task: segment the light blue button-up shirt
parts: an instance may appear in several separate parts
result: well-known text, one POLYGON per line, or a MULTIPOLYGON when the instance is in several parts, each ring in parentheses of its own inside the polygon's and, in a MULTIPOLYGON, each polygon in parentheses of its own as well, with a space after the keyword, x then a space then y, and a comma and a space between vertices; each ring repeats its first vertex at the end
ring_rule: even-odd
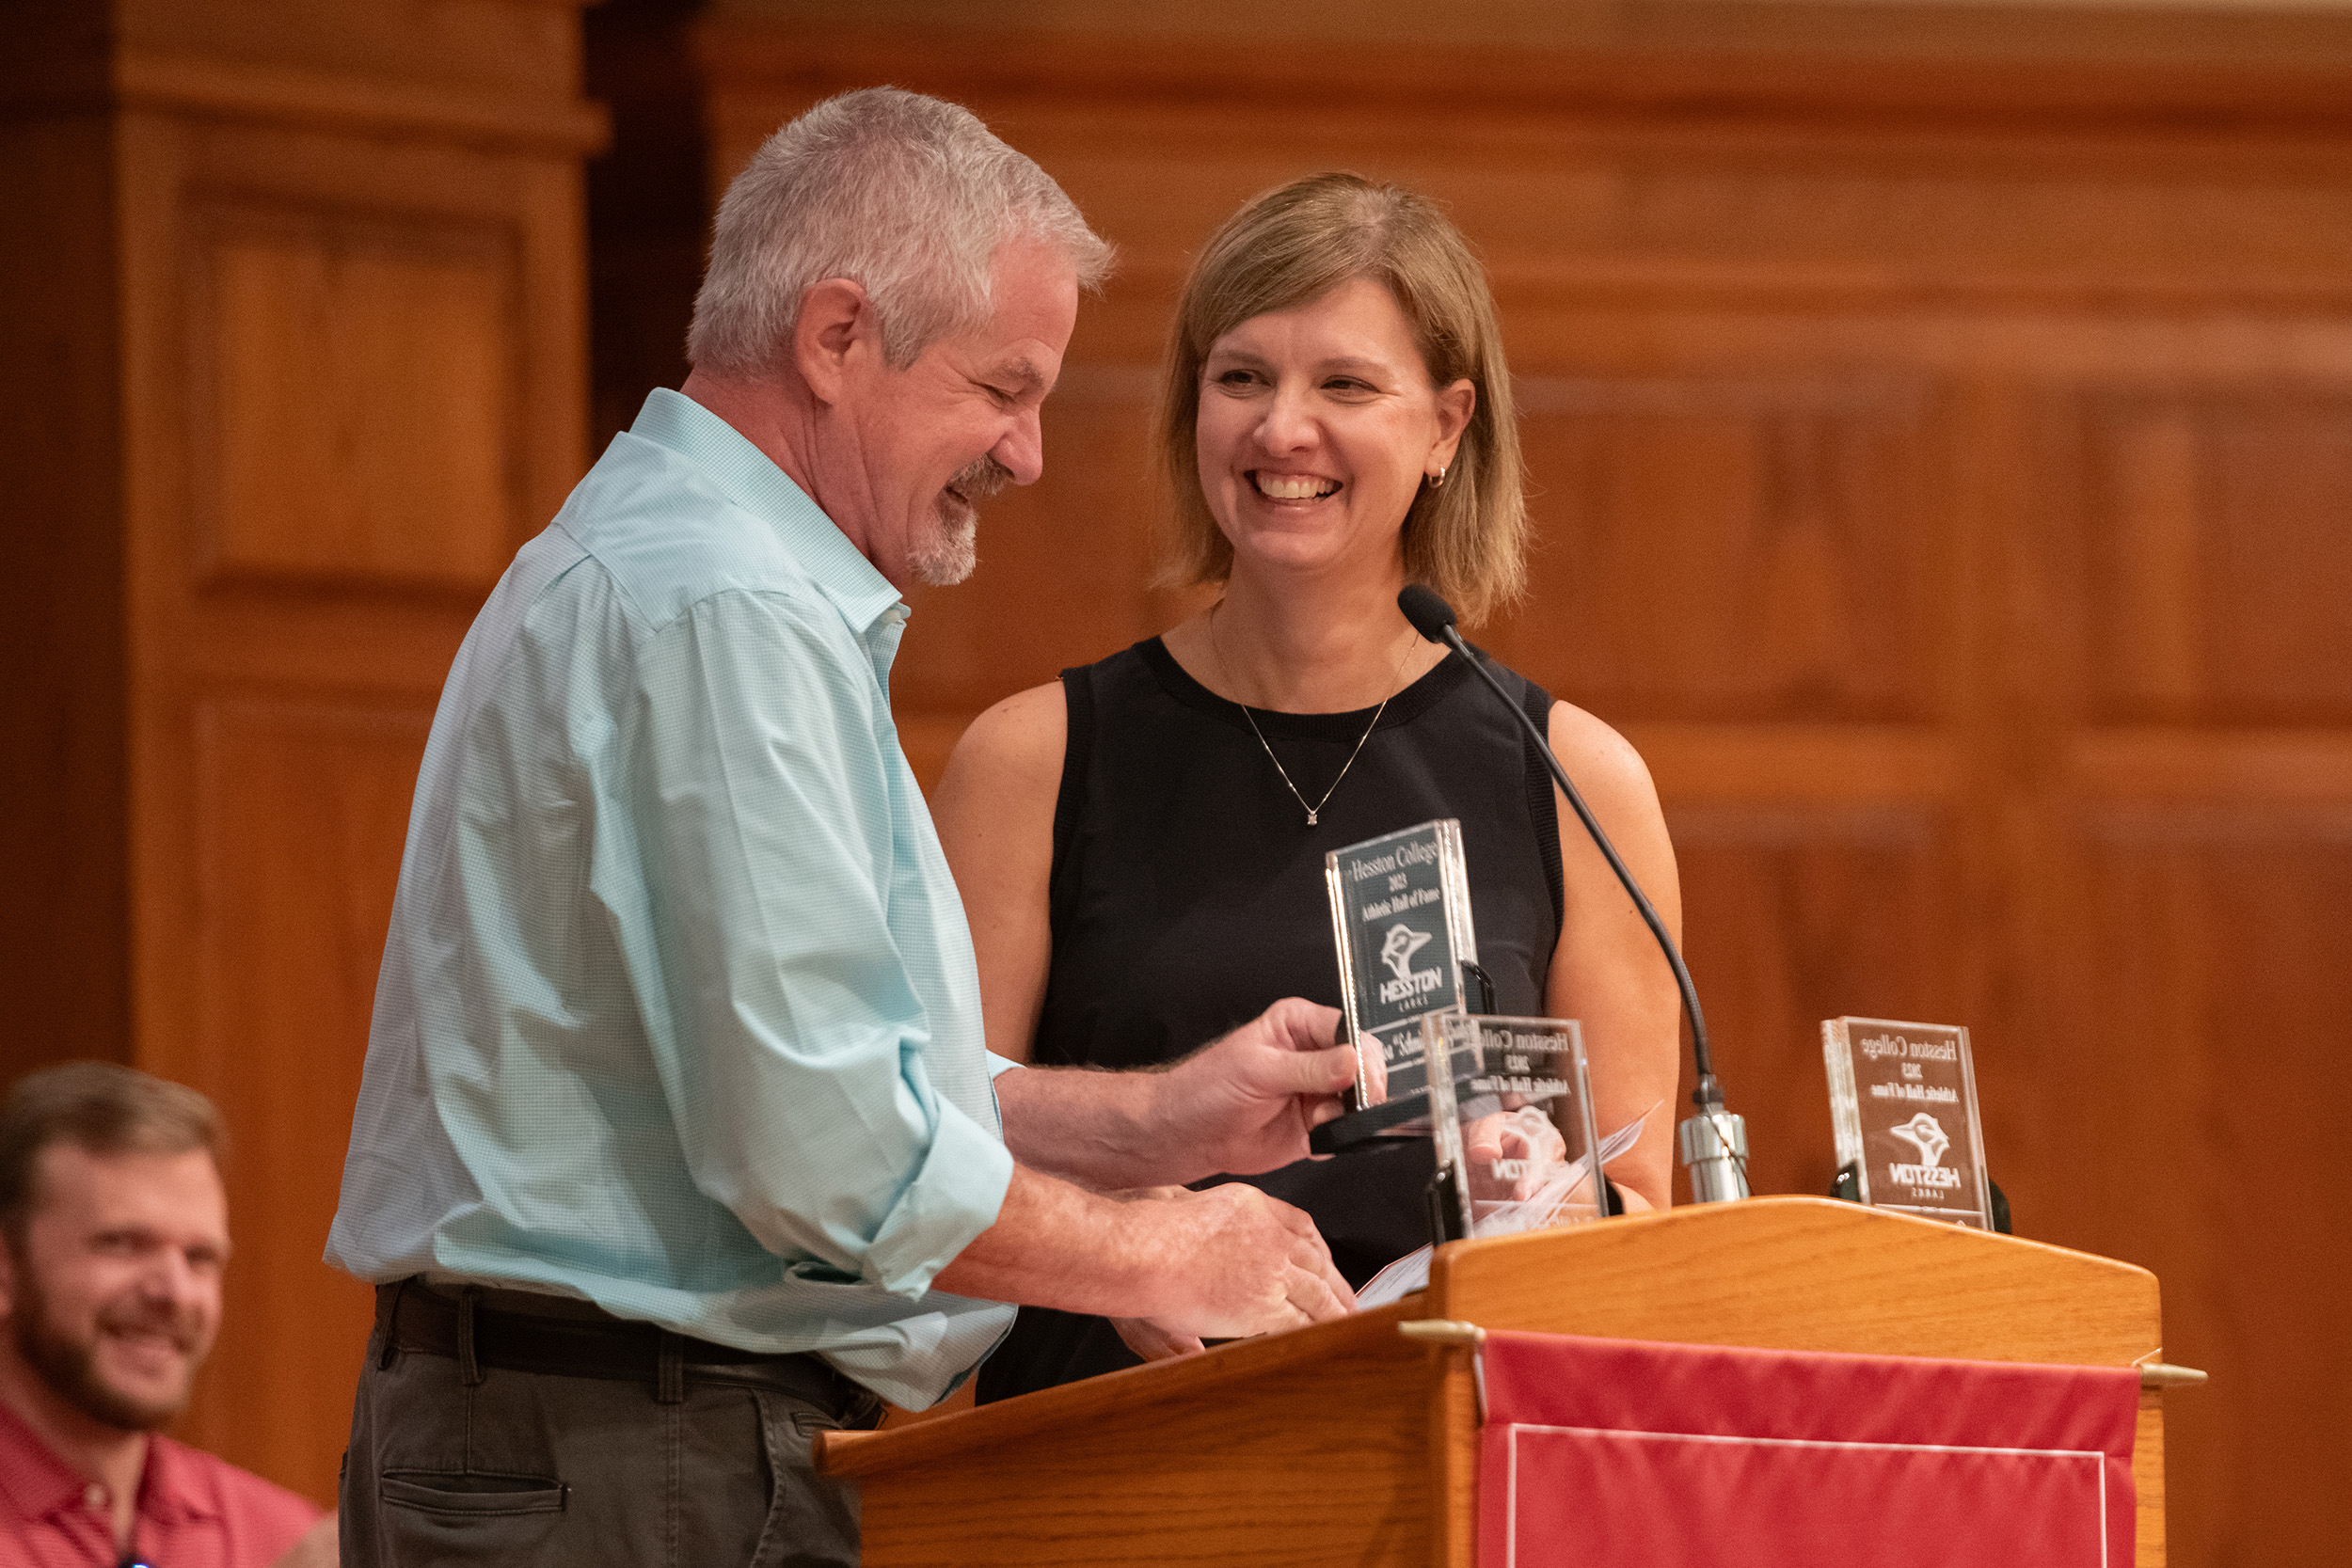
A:
POLYGON ((946 1392, 1001 1337, 1012 1309, 930 1291, 934 1275, 993 1221, 1011 1177, 985 1056, 975 958, 961 902, 891 720, 885 683, 907 615, 896 591, 778 467, 722 420, 678 393, 657 389, 542 534, 519 552, 467 636, 442 694, 416 791, 328 1260, 371 1282, 418 1274, 580 1295, 619 1315, 753 1351, 813 1351, 894 1402, 920 1408, 946 1392))

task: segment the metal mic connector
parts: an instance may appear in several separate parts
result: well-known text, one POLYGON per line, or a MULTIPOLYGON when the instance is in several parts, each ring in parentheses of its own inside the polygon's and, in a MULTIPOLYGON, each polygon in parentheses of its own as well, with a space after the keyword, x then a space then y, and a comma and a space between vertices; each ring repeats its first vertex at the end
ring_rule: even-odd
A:
POLYGON ((1746 1172, 1748 1150, 1744 1118, 1729 1112, 1719 1099, 1679 1123, 1677 1141, 1681 1162, 1688 1171, 1691 1197, 1695 1204, 1745 1199, 1751 1195, 1746 1172))

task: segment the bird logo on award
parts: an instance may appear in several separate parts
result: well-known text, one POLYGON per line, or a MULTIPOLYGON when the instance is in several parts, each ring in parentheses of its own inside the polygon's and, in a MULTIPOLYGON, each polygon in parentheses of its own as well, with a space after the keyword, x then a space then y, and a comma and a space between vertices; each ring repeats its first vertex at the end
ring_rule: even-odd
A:
POLYGON ((1381 953, 1382 959, 1402 981, 1411 979, 1410 961, 1419 950, 1432 940, 1432 936, 1400 923, 1391 926, 1386 934, 1381 953))
POLYGON ((1912 1144, 1920 1156, 1918 1164, 1890 1163, 1889 1175, 1896 1183, 1905 1186, 1953 1189, 1963 1184, 1960 1171, 1941 1165, 1942 1155, 1950 1148, 1951 1140, 1933 1117, 1923 1111, 1915 1115, 1909 1121, 1888 1129, 1892 1135, 1912 1144))
POLYGON ((1381 960, 1389 966, 1397 978, 1380 983, 1378 993, 1382 1004, 1391 1005, 1408 1001, 1437 990, 1444 978, 1437 969, 1416 971, 1411 968, 1412 958, 1433 939, 1430 933, 1422 932, 1400 922, 1388 928, 1380 953, 1381 960))
POLYGON ((1890 1129, 1892 1134, 1910 1143, 1918 1150, 1921 1164, 1928 1168, 1940 1165, 1941 1155, 1949 1148, 1950 1140, 1934 1117, 1925 1112, 1919 1112, 1908 1122, 1890 1129))

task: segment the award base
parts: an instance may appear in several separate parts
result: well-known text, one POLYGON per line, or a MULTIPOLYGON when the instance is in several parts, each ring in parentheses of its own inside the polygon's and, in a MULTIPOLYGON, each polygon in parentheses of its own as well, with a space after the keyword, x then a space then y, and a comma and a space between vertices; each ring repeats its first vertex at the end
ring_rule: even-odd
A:
MULTIPOLYGON (((1986 1179, 1990 1200, 1990 1214, 1992 1228, 1997 1234, 2013 1235, 2010 1205, 2003 1191, 1988 1173, 1986 1179)), ((1828 1196, 1839 1201, 1858 1203, 1862 1202, 1858 1164, 1850 1163, 1836 1174, 1828 1196)))
MULTIPOLYGON (((1311 1130, 1309 1139, 1311 1154, 1334 1155, 1360 1152, 1391 1145, 1399 1135, 1397 1130, 1415 1119, 1426 1119, 1428 1109, 1425 1096, 1389 1101, 1347 1112, 1311 1130)), ((1352 1091, 1343 1101, 1352 1106, 1355 1098, 1352 1091)))
POLYGON ((1432 1247, 1466 1239, 1467 1232, 1463 1216, 1464 1206, 1454 1170, 1448 1165, 1434 1172, 1424 1191, 1432 1247))

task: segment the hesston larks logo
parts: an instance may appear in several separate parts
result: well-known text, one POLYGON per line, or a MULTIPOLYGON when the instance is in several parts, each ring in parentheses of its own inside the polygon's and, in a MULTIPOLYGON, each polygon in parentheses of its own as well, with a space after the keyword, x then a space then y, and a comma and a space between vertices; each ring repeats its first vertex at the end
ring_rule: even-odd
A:
POLYGON ((1961 1171, 1941 1165, 1942 1157, 1952 1142, 1933 1117, 1922 1110, 1907 1122, 1889 1129, 1891 1134, 1912 1144, 1921 1157, 1918 1164, 1889 1163, 1890 1179, 1899 1185, 1958 1189, 1963 1183, 1961 1171))
POLYGON ((1378 999, 1385 1005, 1399 1004, 1434 991, 1442 984, 1442 974, 1435 969, 1414 971, 1410 966, 1412 958, 1433 937, 1400 922, 1389 927, 1379 956, 1397 977, 1379 983, 1378 999))

